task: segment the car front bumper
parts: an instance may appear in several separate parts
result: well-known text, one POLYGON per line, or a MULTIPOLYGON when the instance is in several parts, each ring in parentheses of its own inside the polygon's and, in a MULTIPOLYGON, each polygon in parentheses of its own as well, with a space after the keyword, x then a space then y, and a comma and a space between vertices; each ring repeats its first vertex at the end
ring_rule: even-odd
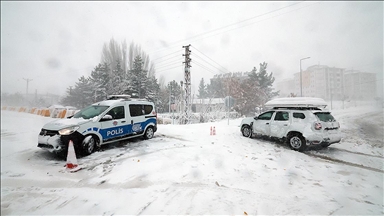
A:
POLYGON ((56 153, 67 152, 69 142, 72 141, 76 150, 77 149, 79 148, 79 143, 81 143, 84 138, 84 136, 77 132, 75 132, 69 135, 61 135, 57 133, 59 132, 55 132, 49 131, 52 133, 44 133, 44 129, 43 129, 38 136, 38 143, 37 147, 48 150, 48 151, 56 153))

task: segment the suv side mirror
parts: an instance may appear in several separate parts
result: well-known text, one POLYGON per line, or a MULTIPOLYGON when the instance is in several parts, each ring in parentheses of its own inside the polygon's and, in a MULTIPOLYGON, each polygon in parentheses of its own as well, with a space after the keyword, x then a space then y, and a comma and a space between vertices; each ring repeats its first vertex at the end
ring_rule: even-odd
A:
POLYGON ((106 115, 102 117, 100 121, 105 121, 112 120, 113 119, 111 115, 107 114, 106 115))
POLYGON ((257 120, 258 118, 258 116, 256 116, 255 115, 254 120, 257 120))

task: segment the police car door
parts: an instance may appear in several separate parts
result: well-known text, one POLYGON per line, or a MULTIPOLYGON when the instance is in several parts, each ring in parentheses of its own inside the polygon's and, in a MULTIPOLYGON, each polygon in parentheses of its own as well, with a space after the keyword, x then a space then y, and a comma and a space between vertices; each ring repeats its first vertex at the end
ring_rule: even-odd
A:
POLYGON ((144 105, 142 104, 129 104, 129 108, 130 120, 129 125, 130 123, 130 128, 129 133, 134 135, 138 134, 142 134, 144 131, 144 125, 143 125, 146 120, 145 118, 144 105))
POLYGON ((116 106, 106 113, 106 115, 110 115, 112 116, 112 120, 101 121, 101 128, 99 133, 100 133, 104 141, 116 140, 128 135, 129 131, 129 127, 128 125, 129 123, 126 118, 127 114, 126 109, 125 111, 125 106, 121 105, 122 106, 116 106))
POLYGON ((269 136, 270 132, 270 124, 272 116, 274 112, 275 111, 269 111, 259 115, 256 120, 253 121, 253 128, 252 126, 253 133, 269 136))

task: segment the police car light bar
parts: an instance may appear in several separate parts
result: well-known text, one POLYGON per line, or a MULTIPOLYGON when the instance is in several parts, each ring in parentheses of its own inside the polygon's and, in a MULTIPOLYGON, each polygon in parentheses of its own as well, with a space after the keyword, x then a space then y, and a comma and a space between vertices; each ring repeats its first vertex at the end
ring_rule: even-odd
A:
POLYGON ((111 100, 122 99, 130 100, 131 98, 131 96, 129 95, 109 95, 108 97, 107 95, 107 100, 111 100))

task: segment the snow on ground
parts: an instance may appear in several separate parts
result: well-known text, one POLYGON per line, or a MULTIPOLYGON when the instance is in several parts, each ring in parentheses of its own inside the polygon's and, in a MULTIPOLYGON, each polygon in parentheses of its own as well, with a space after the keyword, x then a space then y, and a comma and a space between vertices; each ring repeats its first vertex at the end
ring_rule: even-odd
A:
POLYGON ((333 114, 340 123, 345 137, 342 142, 323 150, 312 150, 305 154, 293 151, 283 144, 269 140, 244 138, 241 134, 239 126, 241 119, 225 120, 219 122, 187 125, 160 125, 153 139, 149 140, 136 139, 125 142, 104 146, 102 150, 86 157, 78 158, 78 164, 84 168, 76 173, 65 172, 65 160, 56 157, 47 151, 37 148, 37 136, 42 126, 54 119, 30 114, 8 111, 1 111, 1 215, 8 215, 55 214, 102 215, 122 214, 127 215, 171 214, 184 215, 188 214, 263 215, 279 214, 300 215, 314 214, 319 215, 384 215, 383 190, 383 110, 369 107, 355 107, 353 108, 333 110, 333 114), (215 126, 217 135, 210 136, 210 126, 215 126), (331 157, 337 159, 329 159, 315 155, 331 157))

